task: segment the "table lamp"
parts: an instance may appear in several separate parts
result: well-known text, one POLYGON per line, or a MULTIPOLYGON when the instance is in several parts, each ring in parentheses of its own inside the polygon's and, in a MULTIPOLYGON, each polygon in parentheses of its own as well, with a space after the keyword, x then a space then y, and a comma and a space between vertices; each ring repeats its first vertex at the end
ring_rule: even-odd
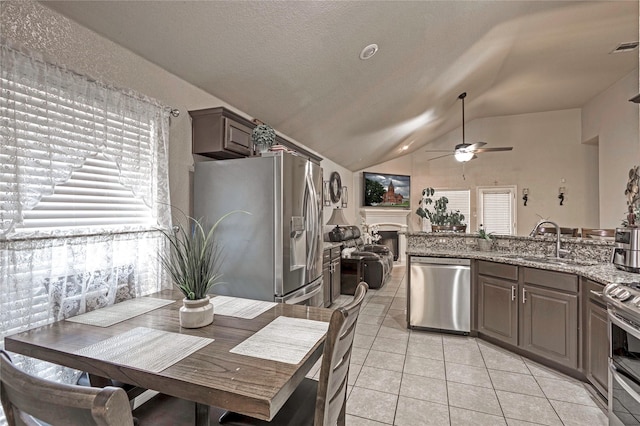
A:
POLYGON ((341 241, 340 236, 341 234, 339 226, 344 225, 348 225, 348 221, 344 218, 343 211, 341 208, 334 208, 331 216, 326 225, 336 225, 336 227, 329 233, 331 241, 341 241))

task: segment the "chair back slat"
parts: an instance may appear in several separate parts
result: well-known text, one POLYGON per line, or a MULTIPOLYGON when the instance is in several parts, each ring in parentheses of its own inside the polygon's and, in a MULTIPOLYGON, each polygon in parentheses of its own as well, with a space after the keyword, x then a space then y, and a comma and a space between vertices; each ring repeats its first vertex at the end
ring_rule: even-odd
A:
POLYGON ((325 343, 318 387, 314 420, 314 426, 322 426, 340 424, 344 424, 346 397, 348 374, 351 353, 358 315, 368 287, 367 283, 361 282, 357 287, 351 303, 334 311, 330 320, 325 343))
POLYGON ((126 392, 122 389, 113 387, 99 388, 62 384, 32 376, 15 367, 6 352, 0 350, 0 389, 2 404, 9 426, 37 425, 33 418, 47 423, 53 426, 60 425, 71 426, 75 425, 120 426, 134 425, 126 392))

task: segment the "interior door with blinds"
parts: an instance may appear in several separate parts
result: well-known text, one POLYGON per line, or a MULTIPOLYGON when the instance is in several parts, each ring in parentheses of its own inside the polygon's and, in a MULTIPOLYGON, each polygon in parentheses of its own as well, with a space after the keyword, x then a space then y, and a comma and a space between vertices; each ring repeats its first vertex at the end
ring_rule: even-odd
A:
POLYGON ((516 186, 506 186, 502 187, 477 187, 478 225, 482 224, 484 229, 488 232, 504 235, 515 235, 517 227, 516 220, 516 207, 515 202, 516 186))

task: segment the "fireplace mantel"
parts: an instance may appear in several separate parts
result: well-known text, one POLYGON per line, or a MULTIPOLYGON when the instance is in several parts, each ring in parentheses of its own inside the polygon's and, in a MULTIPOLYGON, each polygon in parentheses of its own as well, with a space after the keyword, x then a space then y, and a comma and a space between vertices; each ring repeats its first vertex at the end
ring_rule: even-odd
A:
POLYGON ((405 232, 408 225, 408 217, 410 214, 410 210, 398 209, 378 209, 364 208, 360 210, 361 215, 365 218, 366 222, 370 224, 383 224, 396 225, 403 228, 405 232))
POLYGON ((400 231, 398 242, 399 246, 398 260, 402 262, 406 259, 406 233, 408 230, 408 225, 410 210, 400 209, 365 208, 363 207, 360 211, 361 216, 365 219, 366 223, 371 225, 374 224, 378 225, 380 230, 400 231))

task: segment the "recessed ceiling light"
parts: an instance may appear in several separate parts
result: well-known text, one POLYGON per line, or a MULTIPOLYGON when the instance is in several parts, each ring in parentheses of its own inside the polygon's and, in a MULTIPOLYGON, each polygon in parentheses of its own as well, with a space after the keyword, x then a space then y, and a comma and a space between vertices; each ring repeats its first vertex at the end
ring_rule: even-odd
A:
POLYGON ((377 52, 379 48, 377 44, 371 44, 363 48, 359 56, 361 60, 367 60, 374 56, 377 52))

